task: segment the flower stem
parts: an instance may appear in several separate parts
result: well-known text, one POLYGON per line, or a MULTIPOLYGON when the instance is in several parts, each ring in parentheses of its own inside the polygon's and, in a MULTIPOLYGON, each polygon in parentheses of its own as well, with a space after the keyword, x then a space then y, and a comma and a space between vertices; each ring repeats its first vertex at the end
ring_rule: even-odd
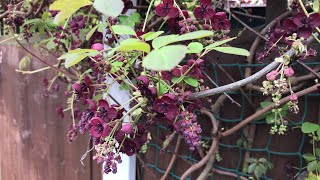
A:
POLYGON ((146 25, 148 18, 148 17, 150 13, 151 8, 155 0, 152 0, 149 5, 146 16, 143 26, 142 31, 143 33, 145 30, 146 25))

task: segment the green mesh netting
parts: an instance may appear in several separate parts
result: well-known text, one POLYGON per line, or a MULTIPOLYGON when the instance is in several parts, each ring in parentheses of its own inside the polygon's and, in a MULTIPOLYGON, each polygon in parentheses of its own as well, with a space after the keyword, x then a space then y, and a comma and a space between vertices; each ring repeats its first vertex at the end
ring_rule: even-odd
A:
MULTIPOLYGON (((229 144, 219 143, 219 147, 223 148, 227 148, 234 149, 238 150, 238 154, 234 154, 234 156, 239 156, 236 168, 224 167, 215 163, 213 166, 218 169, 234 173, 240 176, 250 177, 251 175, 242 172, 242 164, 244 161, 243 156, 246 151, 264 153, 268 156, 267 157, 268 161, 270 161, 270 156, 273 155, 279 156, 294 157, 299 159, 298 173, 301 173, 304 164, 303 153, 303 146, 304 146, 306 137, 303 134, 298 148, 299 149, 291 152, 285 152, 275 151, 271 150, 270 146, 273 138, 271 134, 266 134, 267 138, 267 142, 264 148, 248 148, 240 147, 235 144, 229 144)), ((306 118, 308 107, 308 101, 309 97, 320 97, 320 94, 313 93, 315 94, 309 94, 303 97, 299 102, 301 109, 302 115, 298 121, 293 122, 289 122, 288 127, 292 127, 300 125, 306 120, 306 118)), ((151 164, 150 162, 145 164, 145 165, 154 170, 155 175, 164 174, 166 169, 162 169, 158 166, 161 159, 160 150, 161 152, 161 145, 153 143, 150 143, 149 146, 155 148, 155 161, 151 164)), ((229 93, 230 94, 237 95, 241 96, 241 110, 238 118, 230 119, 225 119, 216 114, 216 119, 221 122, 228 123, 236 123, 241 121, 245 118, 244 114, 246 106, 245 101, 244 95, 239 92, 229 93)), ((224 68, 237 68, 240 74, 241 78, 244 78, 244 72, 246 67, 256 68, 258 69, 262 68, 268 64, 256 64, 252 65, 242 64, 219 64, 224 68)), ((218 67, 214 64, 212 64, 213 68, 213 75, 215 78, 215 82, 219 85, 219 78, 218 67)), ((172 169, 167 179, 180 179, 180 176, 174 173, 176 168, 179 168, 175 165, 172 169)), ((156 131, 154 134, 159 137, 162 130, 164 131, 168 128, 159 124, 158 123, 156 131)), ((181 157, 194 163, 198 161, 193 157, 191 151, 188 156, 187 154, 181 157)), ((319 62, 305 63, 311 67, 320 64, 319 62)), ((258 124, 266 124, 266 121, 254 121, 251 123, 258 124)), ((273 179, 270 177, 265 176, 260 179, 271 180, 273 179)), ((261 93, 254 93, 249 96, 261 96, 261 93)), ((205 139, 209 139, 211 137, 202 137, 205 139)), ((209 179, 215 179, 211 175, 209 179)), ((169 153, 174 150, 168 150, 169 153)), ((142 176, 143 178, 143 172, 141 172, 142 176)), ((294 63, 293 66, 297 66, 294 63)), ((191 180, 190 176, 188 179, 191 180)))

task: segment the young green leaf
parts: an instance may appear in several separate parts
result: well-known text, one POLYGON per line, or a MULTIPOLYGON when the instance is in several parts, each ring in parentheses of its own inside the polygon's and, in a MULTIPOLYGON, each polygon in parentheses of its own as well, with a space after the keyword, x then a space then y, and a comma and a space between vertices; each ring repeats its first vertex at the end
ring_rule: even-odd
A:
POLYGON ((136 32, 130 27, 123 25, 114 25, 112 26, 111 27, 112 31, 113 30, 115 34, 124 35, 131 35, 136 36, 136 32))
POLYGON ((212 49, 221 45, 229 42, 237 38, 238 37, 235 37, 227 39, 220 41, 214 42, 214 43, 209 45, 204 48, 207 50, 212 50, 212 49))
POLYGON ((159 37, 153 40, 152 45, 155 49, 157 49, 169 44, 182 41, 198 39, 211 36, 213 35, 213 33, 212 31, 204 30, 199 30, 201 31, 196 31, 185 34, 178 36, 180 35, 168 35, 159 37))
POLYGON ((60 59, 58 60, 65 59, 65 67, 68 68, 80 62, 81 61, 85 58, 89 56, 94 56, 98 54, 99 52, 95 50, 89 49, 75 49, 77 50, 72 50, 65 54, 64 54, 57 59, 60 59))
POLYGON ((266 123, 269 124, 273 124, 275 121, 275 117, 274 113, 272 113, 267 116, 266 117, 266 123))
POLYGON ((120 15, 124 7, 124 4, 122 0, 95 0, 93 5, 96 10, 101 13, 107 17, 116 17, 120 15))
POLYGON ((207 37, 213 36, 213 31, 205 30, 198 30, 200 31, 196 31, 188 33, 181 35, 177 38, 176 42, 181 41, 191 40, 198 39, 202 38, 207 37))
POLYGON ((250 55, 250 52, 248 50, 240 48, 232 47, 216 47, 211 50, 213 50, 218 51, 223 53, 235 55, 246 56, 246 57, 250 55))
POLYGON ((99 27, 100 24, 97 25, 92 28, 91 29, 87 34, 86 37, 86 41, 87 41, 91 38, 94 33, 99 27))
POLYGON ((316 160, 317 159, 313 154, 309 153, 305 153, 303 156, 304 159, 309 162, 312 161, 316 160))
POLYGON ((312 8, 315 13, 319 13, 320 9, 320 5, 319 0, 314 0, 312 7, 312 8))
POLYGON ((153 48, 158 49, 166 45, 170 44, 174 42, 176 42, 176 38, 179 36, 177 35, 172 34, 172 35, 161 36, 156 38, 152 41, 152 44, 153 48))
POLYGON ((156 49, 152 51, 143 59, 142 66, 146 68, 147 69, 158 71, 167 71, 171 70, 182 61, 186 54, 187 50, 188 50, 186 46, 180 45, 171 45, 158 49, 156 49))
POLYGON ((169 90, 168 85, 166 84, 161 83, 157 83, 158 96, 159 95, 160 96, 168 92, 169 90))
POLYGON ((319 125, 317 124, 312 123, 308 122, 304 122, 302 125, 301 129, 303 133, 307 133, 305 134, 317 131, 319 129, 319 125))
POLYGON ((141 51, 149 53, 151 48, 149 44, 144 42, 134 42, 130 43, 122 44, 117 47, 116 46, 116 51, 120 51, 125 52, 133 51, 134 50, 141 51))
POLYGON ((201 53, 202 49, 203 51, 203 45, 201 43, 197 42, 191 42, 190 44, 189 42, 188 48, 188 50, 189 48, 188 53, 194 53, 198 54, 201 53))
POLYGON ((18 65, 19 69, 20 70, 25 71, 30 70, 31 64, 31 60, 30 56, 27 55, 23 57, 20 61, 18 65))
POLYGON ((93 3, 89 0, 55 0, 54 3, 49 6, 49 10, 54 10, 61 11, 55 16, 54 21, 54 23, 59 24, 69 17, 74 13, 81 8, 85 6, 91 5, 93 3))
POLYGON ((315 161, 311 161, 309 164, 308 162, 307 169, 310 173, 311 172, 317 169, 317 164, 318 164, 316 160, 313 160, 315 161))
POLYGON ((199 83, 196 79, 186 76, 183 80, 188 84, 193 87, 198 87, 199 85, 199 83))
POLYGON ((156 32, 149 32, 143 35, 142 36, 143 39, 145 39, 145 41, 150 41, 158 37, 165 32, 163 31, 160 31, 156 32))

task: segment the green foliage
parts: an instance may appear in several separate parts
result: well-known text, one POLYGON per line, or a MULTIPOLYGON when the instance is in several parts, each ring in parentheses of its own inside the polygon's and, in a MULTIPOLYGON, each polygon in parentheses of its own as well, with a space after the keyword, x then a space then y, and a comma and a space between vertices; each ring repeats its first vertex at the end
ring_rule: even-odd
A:
POLYGON ((151 48, 149 44, 141 41, 139 39, 131 38, 129 39, 127 39, 121 42, 120 45, 119 45, 108 52, 108 56, 112 56, 116 51, 122 52, 139 51, 145 52, 148 53, 150 52, 151 48))
POLYGON ((307 134, 310 133, 315 132, 319 129, 319 125, 317 124, 312 123, 308 122, 304 122, 302 125, 301 129, 303 133, 307 134))
POLYGON ((312 6, 313 12, 318 13, 319 13, 320 9, 320 5, 319 0, 314 0, 314 1, 312 6))
POLYGON ((185 81, 183 82, 185 82, 191 86, 194 87, 198 87, 199 85, 199 84, 198 80, 195 79, 191 77, 185 76, 183 80, 185 81))
POLYGON ((141 36, 145 41, 150 41, 158 37, 165 32, 163 31, 159 31, 157 32, 149 32, 141 36))
POLYGON ((64 59, 65 59, 65 67, 68 68, 77 64, 87 57, 89 56, 91 57, 96 56, 99 52, 95 50, 89 49, 75 49, 77 50, 72 50, 65 54, 64 54, 58 58, 59 60, 64 59))
POLYGON ((111 28, 115 34, 124 35, 131 35, 136 36, 136 32, 130 27, 125 25, 115 25, 111 26, 111 28))
POLYGON ((246 57, 250 55, 250 52, 248 50, 240 48, 232 47, 216 47, 211 49, 217 51, 227 54, 229 54, 242 56, 246 56, 246 57))
POLYGON ((120 15, 124 7, 124 4, 122 0, 95 0, 93 5, 96 10, 101 13, 107 17, 116 17, 120 15))
POLYGON ((87 42, 92 36, 95 32, 97 29, 99 32, 103 32, 99 30, 103 29, 107 27, 107 23, 100 23, 102 24, 98 24, 92 28, 90 30, 87 34, 86 37, 87 42))
POLYGON ((179 36, 180 35, 168 35, 159 37, 154 39, 152 43, 153 48, 158 49, 162 47, 172 43, 184 41, 189 40, 193 40, 202 38, 207 37, 209 37, 213 35, 213 33, 212 31, 202 30, 198 30, 200 31, 196 31, 184 34, 179 36))
POLYGON ((250 158, 245 160, 249 163, 248 169, 247 167, 246 171, 247 173, 252 174, 255 179, 259 179, 266 175, 268 170, 272 169, 272 164, 269 162, 264 158, 254 159, 256 158, 250 158))
POLYGON ((20 61, 18 65, 19 69, 20 70, 25 71, 30 70, 31 64, 31 59, 29 55, 27 55, 23 57, 20 61))
MULTIPOLYGON (((285 105, 279 108, 276 108, 267 112, 264 113, 257 118, 255 119, 258 120, 263 120, 265 119, 268 124, 272 124, 276 122, 279 119, 285 117, 288 112, 288 107, 289 107, 286 103, 285 105)), ((273 102, 265 101, 260 103, 261 108, 266 108, 268 106, 273 104, 273 102)))
MULTIPOLYGON (((61 11, 55 16, 54 21, 54 23, 59 24, 68 18, 74 13, 80 9, 81 8, 85 6, 91 5, 93 3, 89 0, 57 0, 52 4, 50 5, 49 9, 52 10, 61 11)), ((114 1, 116 0, 112 0, 114 1)))
POLYGON ((202 49, 203 51, 203 45, 201 43, 197 42, 191 42, 190 44, 189 42, 188 48, 188 50, 189 48, 188 53, 194 53, 198 54, 201 53, 202 49))
POLYGON ((206 50, 213 50, 214 48, 227 43, 235 39, 236 39, 236 37, 232 37, 234 38, 231 38, 220 41, 215 42, 205 47, 206 50))
POLYGON ((121 25, 126 25, 132 27, 134 27, 136 24, 141 22, 141 15, 138 13, 133 13, 133 14, 129 16, 121 15, 118 17, 121 25))
POLYGON ((185 56, 188 50, 187 46, 181 45, 171 45, 160 48, 161 49, 156 49, 152 51, 143 59, 142 66, 146 68, 146 69, 158 71, 169 71, 171 70, 181 62, 185 56))

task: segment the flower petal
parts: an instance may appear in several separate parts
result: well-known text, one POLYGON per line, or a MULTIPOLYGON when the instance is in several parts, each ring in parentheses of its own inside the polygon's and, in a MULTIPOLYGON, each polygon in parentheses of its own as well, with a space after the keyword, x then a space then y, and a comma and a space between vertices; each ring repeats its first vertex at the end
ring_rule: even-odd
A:
POLYGON ((319 13, 315 13, 309 16, 310 20, 308 24, 311 28, 314 28, 320 26, 320 14, 319 13))
POLYGON ((299 28, 297 32, 298 37, 302 37, 306 39, 310 37, 312 33, 312 28, 310 27, 302 27, 304 28, 299 28))
POLYGON ((167 118, 172 121, 179 115, 179 108, 177 106, 173 105, 169 105, 169 111, 165 113, 166 118, 167 118))
POLYGON ((301 20, 304 18, 308 18, 307 17, 304 13, 298 13, 294 16, 293 17, 292 19, 293 21, 298 27, 304 24, 302 22, 301 20))
POLYGON ((101 137, 101 133, 102 133, 100 130, 99 125, 95 125, 97 126, 92 126, 90 129, 90 135, 96 138, 97 138, 101 137))
POLYGON ((156 9, 156 14, 159 16, 163 17, 167 16, 169 12, 164 8, 164 4, 160 4, 156 7, 155 11, 156 9))
POLYGON ((287 34, 291 35, 291 34, 296 32, 297 28, 297 26, 293 21, 292 19, 286 19, 285 21, 284 19, 283 26, 284 28, 287 33, 287 34))
POLYGON ((214 16, 215 12, 213 8, 209 7, 208 6, 206 13, 204 14, 204 18, 208 20, 214 16))
POLYGON ((194 13, 195 18, 199 19, 203 19, 204 15, 203 10, 202 12, 202 7, 197 7, 195 8, 193 13, 194 13))
POLYGON ((171 7, 169 11, 168 16, 170 18, 174 18, 179 16, 179 12, 178 8, 174 7, 171 7))
POLYGON ((211 6, 211 0, 200 0, 200 4, 203 5, 211 6))

